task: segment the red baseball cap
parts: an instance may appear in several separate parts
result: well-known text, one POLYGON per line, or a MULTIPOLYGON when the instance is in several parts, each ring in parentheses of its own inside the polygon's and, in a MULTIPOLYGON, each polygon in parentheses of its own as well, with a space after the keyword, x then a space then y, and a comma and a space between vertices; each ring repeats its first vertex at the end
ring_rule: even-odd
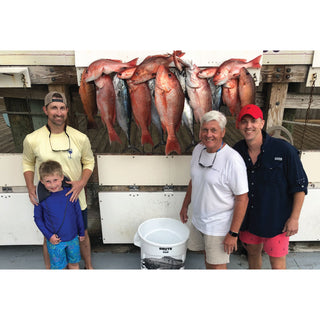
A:
POLYGON ((238 116, 238 122, 240 122, 242 118, 246 115, 250 115, 255 119, 261 118, 263 121, 263 113, 261 109, 257 106, 253 104, 249 104, 245 106, 240 110, 240 112, 238 116))

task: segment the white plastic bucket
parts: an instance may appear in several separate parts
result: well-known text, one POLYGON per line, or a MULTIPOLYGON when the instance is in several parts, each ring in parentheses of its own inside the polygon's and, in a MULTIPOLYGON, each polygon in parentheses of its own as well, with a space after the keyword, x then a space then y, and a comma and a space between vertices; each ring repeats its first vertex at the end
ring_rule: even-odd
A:
POLYGON ((157 218, 144 221, 139 227, 134 237, 134 245, 141 247, 141 269, 184 269, 187 247, 187 241, 189 237, 189 228, 184 224, 178 220, 167 218, 157 218))

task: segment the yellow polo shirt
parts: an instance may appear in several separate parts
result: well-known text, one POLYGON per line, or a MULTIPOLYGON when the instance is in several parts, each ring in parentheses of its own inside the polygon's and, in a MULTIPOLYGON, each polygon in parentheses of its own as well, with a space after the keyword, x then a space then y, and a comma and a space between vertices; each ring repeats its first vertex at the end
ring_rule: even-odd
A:
MULTIPOLYGON (((83 169, 88 169, 93 171, 95 162, 90 142, 87 136, 79 131, 69 126, 66 127, 66 131, 70 139, 70 152, 66 151, 52 151, 55 150, 65 150, 69 149, 69 140, 65 132, 57 134, 52 133, 49 140, 49 135, 50 133, 46 126, 44 126, 26 136, 23 143, 23 172, 30 171, 36 172, 36 176, 39 180, 39 167, 42 162, 49 160, 53 160, 58 162, 61 164, 64 174, 72 181, 76 181, 81 179, 83 169)), ((79 195, 79 200, 82 211, 87 207, 84 188, 79 195)))

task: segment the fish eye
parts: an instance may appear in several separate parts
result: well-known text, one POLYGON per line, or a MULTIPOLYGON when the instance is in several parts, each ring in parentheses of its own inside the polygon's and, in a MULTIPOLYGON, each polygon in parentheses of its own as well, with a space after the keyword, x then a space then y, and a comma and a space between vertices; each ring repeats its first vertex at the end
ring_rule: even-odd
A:
POLYGON ((152 73, 152 76, 155 77, 156 75, 156 73, 152 73))

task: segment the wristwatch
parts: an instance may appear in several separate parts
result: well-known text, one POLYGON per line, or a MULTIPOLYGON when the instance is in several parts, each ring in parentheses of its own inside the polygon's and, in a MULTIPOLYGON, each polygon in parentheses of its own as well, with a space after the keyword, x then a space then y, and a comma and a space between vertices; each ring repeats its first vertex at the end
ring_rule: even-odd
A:
POLYGON ((232 237, 238 237, 239 234, 234 232, 230 230, 229 233, 232 237))

